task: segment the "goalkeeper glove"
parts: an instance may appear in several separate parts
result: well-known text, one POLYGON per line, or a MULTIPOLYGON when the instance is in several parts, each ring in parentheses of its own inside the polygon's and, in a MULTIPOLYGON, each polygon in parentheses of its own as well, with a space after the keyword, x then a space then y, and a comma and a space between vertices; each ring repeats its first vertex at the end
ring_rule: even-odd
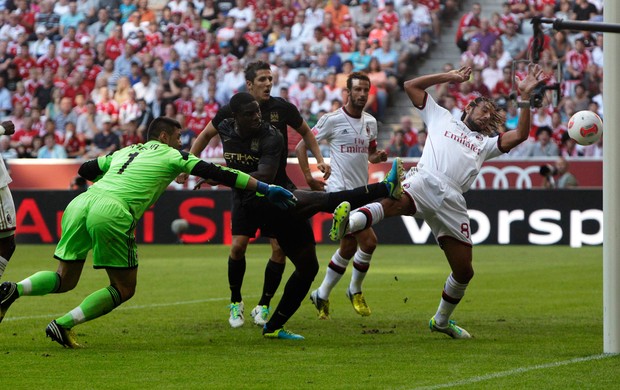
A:
POLYGON ((285 210, 296 205, 297 200, 293 193, 280 186, 274 185, 269 185, 263 182, 259 181, 257 185, 257 192, 258 194, 266 196, 268 200, 279 208, 285 210))

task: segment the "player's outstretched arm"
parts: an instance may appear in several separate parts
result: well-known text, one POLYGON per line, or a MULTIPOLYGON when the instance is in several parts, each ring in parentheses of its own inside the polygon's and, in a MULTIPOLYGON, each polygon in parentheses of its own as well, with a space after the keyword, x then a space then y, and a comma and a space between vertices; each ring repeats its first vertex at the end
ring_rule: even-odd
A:
POLYGON ((425 95, 425 90, 432 86, 449 82, 453 82, 460 83, 469 80, 472 71, 471 67, 462 67, 457 70, 452 70, 448 72, 422 76, 409 80, 405 81, 404 86, 405 91, 414 105, 418 107, 423 106, 425 95))
POLYGON ((528 73, 522 81, 515 74, 515 85, 517 85, 521 101, 526 103, 521 108, 518 121, 517 128, 506 132, 500 139, 500 146, 502 150, 507 152, 526 140, 529 135, 531 124, 531 114, 529 104, 532 91, 542 82, 545 82, 548 77, 544 74, 541 66, 537 64, 529 64, 528 69, 528 73))
POLYGON ((290 207, 295 205, 297 200, 291 192, 277 185, 270 185, 254 178, 248 174, 237 170, 221 166, 216 164, 199 161, 190 173, 207 180, 213 180, 226 186, 243 190, 254 191, 265 196, 270 202, 283 209, 290 207))

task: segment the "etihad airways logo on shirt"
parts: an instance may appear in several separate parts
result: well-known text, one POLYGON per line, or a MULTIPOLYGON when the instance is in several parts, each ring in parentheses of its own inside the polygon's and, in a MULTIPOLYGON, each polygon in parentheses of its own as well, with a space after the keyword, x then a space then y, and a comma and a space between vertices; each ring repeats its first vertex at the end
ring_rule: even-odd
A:
POLYGON ((444 136, 461 144, 471 150, 478 155, 480 155, 481 151, 482 151, 479 145, 473 144, 465 134, 466 133, 462 133, 459 135, 446 130, 444 133, 444 136))
POLYGON ((239 153, 225 152, 224 157, 228 165, 233 164, 253 165, 258 163, 259 158, 248 154, 243 153, 239 153))

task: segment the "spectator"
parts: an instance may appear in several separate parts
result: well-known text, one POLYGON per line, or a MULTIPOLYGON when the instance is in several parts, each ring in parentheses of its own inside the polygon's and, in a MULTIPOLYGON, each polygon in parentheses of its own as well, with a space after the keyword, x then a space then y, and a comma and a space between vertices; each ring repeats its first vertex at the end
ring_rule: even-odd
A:
POLYGON ((472 38, 477 39, 480 43, 480 50, 488 55, 490 54, 493 46, 496 40, 499 39, 500 33, 496 29, 491 28, 490 23, 488 18, 481 18, 480 23, 480 29, 472 38))
POLYGON ((377 18, 377 12, 376 8, 374 8, 369 0, 359 0, 359 6, 351 9, 350 11, 354 25, 356 29, 357 35, 362 38, 367 38, 371 30, 373 29, 374 23, 377 18))
POLYGON ((510 57, 514 60, 519 60, 524 59, 527 51, 527 44, 523 37, 517 34, 517 25, 512 22, 507 22, 506 27, 507 31, 500 38, 502 42, 504 49, 509 53, 510 57))
POLYGON ((68 136, 65 140, 64 147, 68 158, 81 158, 85 155, 86 151, 86 137, 84 133, 79 133, 77 132, 73 123, 68 123, 67 128, 68 128, 67 132, 68 136))
MULTIPOLYGON (((179 56, 180 60, 192 61, 197 58, 198 50, 198 45, 196 41, 192 39, 186 29, 182 29, 179 34, 179 38, 173 46, 175 50, 179 56)), ((239 1, 245 1, 241 0, 239 1)))
POLYGON ((156 92, 157 86, 155 83, 151 82, 151 78, 150 74, 146 72, 142 72, 142 76, 139 81, 133 87, 136 93, 136 99, 144 99, 149 106, 155 100, 156 96, 156 92))
POLYGON ((309 71, 309 81, 315 84, 318 89, 322 89, 324 83, 328 75, 335 72, 336 69, 327 65, 328 55, 325 53, 320 53, 317 57, 315 62, 311 67, 309 71))
MULTIPOLYGON (((97 43, 106 42, 111 35, 113 30, 116 30, 117 25, 115 21, 110 19, 108 11, 105 9, 99 9, 97 12, 97 21, 88 26, 87 30, 90 36, 94 37, 94 42, 97 43)), ((122 38, 122 30, 120 26, 118 27, 119 37, 122 38)))
POLYGON ((428 51, 429 47, 429 43, 422 40, 422 30, 419 24, 416 23, 413 19, 413 13, 409 8, 405 8, 402 12, 403 12, 403 17, 400 23, 400 40, 416 47, 417 47, 419 52, 423 55, 428 51))
POLYGON ((63 146, 56 143, 55 138, 53 134, 46 134, 43 139, 44 143, 42 147, 37 151, 37 157, 41 159, 56 159, 67 158, 67 154, 63 146))
MULTIPOLYGON (((341 2, 341 0, 330 0, 324 8, 324 14, 330 14, 335 25, 340 26, 343 24, 345 16, 349 14, 349 7, 341 2)), ((389 1, 393 0, 387 0, 386 5, 389 1)))
POLYGON ((328 74, 324 84, 322 88, 324 91, 326 96, 326 100, 331 101, 335 99, 342 100, 342 88, 337 86, 337 78, 335 73, 328 74))
POLYGON ((81 114, 77 117, 76 128, 76 133, 83 134, 85 139, 91 141, 100 126, 100 118, 98 121, 96 105, 91 99, 86 102, 86 112, 81 114))
POLYGON ((326 99, 326 94, 324 88, 317 88, 316 93, 316 100, 306 100, 307 103, 309 103, 309 111, 311 115, 317 116, 320 111, 330 112, 331 108, 331 100, 326 99))
POLYGON ((137 121, 141 114, 139 105, 136 100, 135 92, 132 87, 127 90, 128 96, 127 100, 120 105, 119 114, 119 125, 123 130, 129 122, 137 121))
POLYGON ((352 53, 349 57, 349 61, 352 63, 354 72, 364 71, 369 67, 370 61, 372 57, 369 52, 369 45, 367 40, 363 39, 359 39, 357 42, 357 50, 352 53))
POLYGON ((559 149, 559 155, 566 158, 575 157, 579 157, 583 154, 582 147, 576 143, 576 141, 570 137, 568 133, 563 133, 559 149))
POLYGON ((112 124, 112 117, 107 116, 102 119, 102 130, 96 134, 93 140, 93 144, 89 153, 89 158, 94 158, 102 155, 106 155, 119 149, 120 145, 120 140, 117 134, 113 131, 112 124))
POLYGON ((388 74, 382 69, 378 59, 372 56, 369 66, 367 70, 367 74, 371 82, 371 86, 375 87, 376 90, 377 108, 376 114, 377 120, 382 121, 388 104, 389 93, 395 89, 395 82, 393 78, 388 77, 388 74))
POLYGON ((595 5, 594 5, 587 0, 575 0, 574 5, 570 14, 570 19, 578 21, 588 21, 594 19, 598 15, 598 11, 595 5))
POLYGON ((133 13, 137 11, 137 7, 132 0, 122 0, 122 2, 119 7, 120 16, 120 20, 119 21, 121 24, 126 22, 133 13))
POLYGON ((235 56, 237 59, 241 59, 245 57, 249 45, 248 41, 244 38, 244 30, 240 28, 235 28, 234 37, 230 40, 231 48, 231 54, 235 56))
POLYGON ((308 76, 304 73, 300 73, 297 82, 290 87, 288 93, 289 101, 296 105, 297 107, 301 107, 306 100, 314 100, 316 96, 316 88, 313 84, 308 82, 308 76))
POLYGON ((569 162, 563 157, 559 157, 556 161, 554 166, 544 166, 548 169, 541 168, 541 174, 543 174, 543 187, 549 189, 561 189, 574 188, 578 187, 578 182, 575 176, 569 172, 569 162), (553 177, 557 175, 557 180, 553 177))
POLYGON ((530 145, 529 149, 527 152, 526 157, 555 157, 559 155, 559 151, 558 147, 556 143, 552 141, 552 130, 549 126, 538 127, 538 129, 536 132, 536 141, 530 145))
POLYGON ((73 110, 73 100, 67 97, 60 98, 60 103, 59 112, 57 112, 53 119, 56 129, 60 131, 64 134, 67 122, 77 123, 77 116, 73 110))
POLYGON ((417 0, 412 0, 412 4, 409 6, 413 14, 413 21, 420 27, 421 31, 422 41, 428 45, 433 39, 437 40, 440 36, 440 31, 438 23, 434 24, 432 14, 429 7, 417 0))
POLYGON ((389 157, 406 157, 409 149, 404 140, 404 131, 398 129, 393 132, 386 151, 389 157))
POLYGON ((2 135, 4 136, 0 136, 0 155, 4 161, 11 159, 18 158, 18 153, 16 149, 11 146, 11 137, 7 135, 2 135))
POLYGON ((86 19, 85 15, 78 11, 77 1, 73 0, 68 2, 68 12, 64 13, 60 18, 59 23, 59 33, 63 36, 67 28, 72 27, 77 28, 79 23, 86 19))
POLYGON ((591 101, 586 91, 585 84, 580 83, 575 86, 573 100, 575 104, 575 111, 588 110, 590 105, 591 101))
MULTIPOLYGON (((385 0, 384 7, 379 12, 377 18, 383 20, 385 29, 390 33, 394 34, 398 32, 399 22, 399 17, 398 13, 394 9, 394 0, 385 0)), ((428 13, 428 24, 423 27, 428 27, 430 31, 430 13, 428 13)), ((413 0, 412 6, 415 7, 417 0, 413 0)), ((416 22, 420 23, 417 19, 416 22)))
POLYGON ((480 42, 477 38, 473 38, 469 40, 469 45, 467 50, 463 52, 460 59, 460 63, 461 67, 466 66, 470 66, 474 69, 481 70, 488 66, 488 58, 487 54, 481 51, 481 46, 480 42))
POLYGON ((380 47, 375 50, 372 54, 373 57, 378 59, 380 65, 382 70, 387 74, 388 78, 391 78, 392 83, 396 84, 397 67, 399 58, 398 52, 392 48, 392 42, 390 36, 385 36, 380 42, 380 47))
POLYGON ((46 36, 46 30, 44 26, 40 26, 36 28, 36 40, 30 42, 29 49, 30 55, 38 60, 39 58, 48 53, 50 44, 51 44, 51 40, 46 36))
MULTIPOLYGON (((493 54, 488 56, 489 65, 483 69, 481 74, 483 82, 488 89, 493 97, 495 98, 499 97, 494 95, 495 88, 499 82, 504 79, 503 73, 503 69, 499 68, 497 64, 497 58, 495 54, 493 54)), ((509 71, 511 69, 506 69, 509 71)))
POLYGON ((135 55, 133 46, 127 42, 124 46, 124 53, 115 59, 114 64, 114 72, 120 77, 124 76, 129 77, 131 73, 131 64, 135 62, 140 66, 142 65, 141 60, 135 55))
POLYGON ((427 133, 425 129, 422 129, 418 131, 418 142, 414 145, 410 147, 408 151, 407 156, 408 157, 418 158, 422 156, 422 153, 424 149, 427 137, 427 133))
POLYGON ((491 93, 488 87, 484 84, 484 80, 482 76, 482 72, 481 69, 474 69, 472 72, 472 78, 471 82, 472 88, 472 92, 485 97, 491 97, 491 93))
POLYGON ((463 15, 460 20, 457 29, 455 41, 461 52, 465 52, 469 45, 469 41, 478 31, 480 27, 480 21, 481 7, 480 3, 476 2, 472 4, 471 11, 463 15))
POLYGON ((417 136, 418 130, 413 126, 413 122, 410 116, 405 115, 401 117, 399 130, 402 130, 404 134, 404 141, 407 146, 410 147, 417 143, 417 136))

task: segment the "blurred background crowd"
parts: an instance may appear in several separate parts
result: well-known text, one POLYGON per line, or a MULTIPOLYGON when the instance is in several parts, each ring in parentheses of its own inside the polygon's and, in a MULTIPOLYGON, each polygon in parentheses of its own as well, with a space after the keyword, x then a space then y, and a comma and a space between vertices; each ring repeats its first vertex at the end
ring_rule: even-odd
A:
MULTIPOLYGON (((402 81, 415 75, 419 64, 446 45, 457 48, 461 56, 443 65, 445 70, 471 65, 474 70, 471 81, 457 85, 444 84, 430 93, 459 120, 465 104, 476 95, 492 96, 506 115, 504 130, 516 127, 518 112, 513 96, 512 77, 522 75, 531 52, 530 19, 535 16, 585 21, 602 21, 603 0, 511 0, 502 4, 500 12, 484 13, 481 3, 464 0, 185 0, 157 2, 153 0, 0 0, 0 117, 15 122, 16 134, 0 137, 0 154, 5 158, 92 158, 141 141, 151 120, 161 114, 177 118, 183 125, 183 147, 189 149, 191 142, 233 94, 245 88, 244 65, 260 59, 272 64, 274 79, 272 94, 295 103, 311 128, 323 114, 338 108, 346 102, 345 78, 353 71, 367 72, 373 84, 366 110, 382 122, 402 92, 402 81), (446 40, 443 28, 458 25, 453 39, 446 40)), ((561 91, 556 103, 552 91, 547 92, 542 107, 534 110, 531 139, 505 158, 602 156, 602 142, 582 148, 566 136, 566 122, 575 111, 590 109, 602 117, 603 35, 580 31, 555 31, 546 26, 540 61, 549 75, 549 84, 560 83, 561 91)), ((420 157, 427 135, 419 119, 405 111, 381 141, 391 156, 420 157)), ((222 146, 216 137, 200 157, 222 158, 222 146)), ((291 154, 298 139, 294 131, 289 136, 291 154)))

